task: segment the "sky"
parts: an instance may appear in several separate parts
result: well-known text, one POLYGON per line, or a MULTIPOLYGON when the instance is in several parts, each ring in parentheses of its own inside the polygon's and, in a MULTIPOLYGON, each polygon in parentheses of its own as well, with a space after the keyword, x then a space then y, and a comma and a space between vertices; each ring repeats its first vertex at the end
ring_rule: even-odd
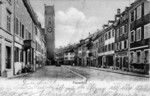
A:
POLYGON ((78 43, 80 40, 85 38, 88 37, 89 33, 91 34, 97 31, 97 30, 101 30, 103 25, 106 24, 108 24, 108 20, 114 20, 114 17, 117 12, 117 9, 120 8, 122 13, 123 10, 124 12, 125 7, 129 6, 134 0, 30 0, 32 6, 34 10, 38 17, 38 19, 41 23, 44 28, 44 5, 44 4, 49 5, 54 5, 55 9, 55 44, 57 48, 61 46, 62 47, 67 45, 70 44, 78 43))

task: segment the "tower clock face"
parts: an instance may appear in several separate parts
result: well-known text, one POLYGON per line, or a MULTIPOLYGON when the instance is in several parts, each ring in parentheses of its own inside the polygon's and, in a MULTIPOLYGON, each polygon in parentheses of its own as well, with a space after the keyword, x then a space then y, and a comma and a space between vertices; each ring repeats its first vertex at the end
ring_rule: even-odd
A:
POLYGON ((48 27, 47 30, 50 34, 52 32, 52 28, 50 27, 48 27))

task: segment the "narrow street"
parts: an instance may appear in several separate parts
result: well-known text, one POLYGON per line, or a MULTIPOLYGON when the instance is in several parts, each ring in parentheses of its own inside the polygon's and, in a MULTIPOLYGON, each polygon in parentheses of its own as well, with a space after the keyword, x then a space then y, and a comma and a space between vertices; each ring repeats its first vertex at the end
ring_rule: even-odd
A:
POLYGON ((77 72, 82 75, 86 77, 88 81, 94 80, 99 81, 104 81, 102 80, 107 81, 123 81, 121 80, 126 81, 147 81, 150 79, 148 78, 140 77, 127 75, 115 73, 103 71, 98 70, 94 69, 90 69, 89 67, 67 67, 70 69, 76 72, 77 72))
POLYGON ((37 69, 37 71, 29 74, 25 76, 9 79, 2 80, 2 82, 0 82, 1 87, 0 88, 1 89, 0 96, 150 96, 150 92, 149 91, 150 87, 149 82, 149 78, 140 77, 127 75, 120 74, 109 72, 92 69, 88 67, 69 66, 65 66, 61 65, 63 66, 47 66, 37 69), (9 91, 8 89, 9 86, 9 91))
POLYGON ((147 81, 150 79, 148 78, 134 76, 126 75, 115 73, 103 71, 92 69, 91 69, 87 67, 68 66, 59 66, 61 67, 53 66, 46 66, 40 69, 37 69, 37 71, 28 75, 23 77, 19 77, 19 79, 25 78, 32 79, 39 79, 43 78, 48 79, 54 80, 52 79, 63 80, 80 80, 84 78, 80 77, 82 76, 86 78, 88 82, 89 81, 94 81, 92 80, 101 81, 123 81, 121 80, 126 81, 147 81), (80 76, 78 75, 82 75, 80 76), (71 72, 72 71, 74 72, 71 72))
POLYGON ((33 73, 30 73, 29 75, 21 77, 18 78, 21 79, 25 79, 23 78, 33 79, 37 80, 43 78, 41 79, 46 79, 55 80, 53 79, 58 80, 77 80, 75 79, 79 80, 82 79, 82 78, 75 74, 71 72, 64 66, 57 66, 59 67, 55 66, 47 66, 37 69, 37 71, 33 73))

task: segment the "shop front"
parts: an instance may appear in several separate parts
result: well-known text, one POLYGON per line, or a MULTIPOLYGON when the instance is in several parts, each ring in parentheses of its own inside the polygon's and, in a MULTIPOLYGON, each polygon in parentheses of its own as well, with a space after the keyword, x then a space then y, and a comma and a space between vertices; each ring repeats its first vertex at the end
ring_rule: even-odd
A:
POLYGON ((28 68, 29 71, 35 71, 36 69, 34 57, 34 53, 35 43, 31 40, 24 40, 24 44, 25 56, 26 57, 25 62, 25 68, 28 68))

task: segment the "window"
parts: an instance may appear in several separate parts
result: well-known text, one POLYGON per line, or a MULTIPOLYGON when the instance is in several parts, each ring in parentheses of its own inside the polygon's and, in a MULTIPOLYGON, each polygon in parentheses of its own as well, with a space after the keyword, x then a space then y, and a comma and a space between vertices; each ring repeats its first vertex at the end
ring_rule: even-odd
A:
POLYGON ((118 27, 116 34, 117 32, 117 37, 119 37, 119 29, 118 27))
POLYGON ((28 39, 31 39, 31 34, 32 33, 28 32, 28 39))
POLYGON ((146 1, 144 3, 144 15, 147 15, 150 11, 150 2, 146 1))
MULTIPOLYGON (((2 46, 0 42, 0 68, 1 70, 2 60, 2 46)), ((0 73, 0 75, 1 75, 1 74, 0 73)))
POLYGON ((132 23, 135 19, 135 11, 133 11, 130 13, 131 21, 132 23))
POLYGON ((119 47, 120 50, 122 50, 122 42, 119 42, 120 46, 119 47))
POLYGON ((17 18, 16 19, 16 28, 15 33, 18 35, 19 34, 18 29, 18 22, 19 22, 17 18))
POLYGON ((135 40, 135 31, 133 31, 135 30, 131 31, 131 42, 132 44, 135 40))
POLYGON ((22 37, 22 23, 20 21, 20 37, 22 37))
POLYGON ((116 42, 115 47, 116 52, 118 50, 117 46, 118 48, 118 42, 117 44, 116 42))
POLYGON ((22 23, 22 29, 21 33, 22 31, 22 36, 20 37, 24 38, 24 25, 22 23))
POLYGON ((149 63, 149 50, 145 50, 144 53, 144 63, 147 64, 149 63))
POLYGON ((118 50, 120 50, 120 42, 118 42, 118 50))
POLYGON ((141 28, 142 27, 136 29, 136 40, 139 41, 141 40, 141 28))
POLYGON ((107 50, 107 44, 105 47, 105 53, 107 50))
POLYGON ((141 51, 137 51, 137 62, 135 62, 139 64, 140 63, 141 55, 141 51))
POLYGON ((105 33, 105 40, 107 40, 107 33, 105 33))
POLYGON ((124 41, 121 41, 121 46, 122 44, 121 48, 122 47, 121 49, 124 49, 124 41))
POLYGON ((12 2, 12 0, 6 0, 11 4, 12 2))
POLYGON ((120 31, 119 36, 123 35, 122 34, 122 27, 120 27, 120 31))
POLYGON ((17 47, 15 47, 14 52, 14 56, 15 54, 14 58, 14 62, 19 62, 19 48, 17 47))
POLYGON ((122 26, 122 34, 124 34, 125 33, 124 26, 122 26))
POLYGON ((110 51, 110 43, 108 46, 108 51, 110 51))
POLYGON ((25 38, 27 41, 28 37, 28 30, 27 29, 25 30, 26 38, 25 38))
POLYGON ((144 25, 144 39, 146 39, 150 37, 150 23, 146 25, 144 25))
POLYGON ((112 50, 114 50, 114 43, 112 43, 112 50))
POLYGON ((109 31, 108 34, 108 39, 112 38, 111 37, 111 31, 109 31))
POLYGON ((21 62, 25 61, 22 59, 24 58, 23 54, 24 56, 23 51, 21 48, 20 53, 20 62, 21 62))
POLYGON ((11 15, 10 11, 7 10, 7 31, 10 32, 11 32, 11 15))
POLYGON ((128 47, 128 40, 125 40, 124 43, 124 49, 127 49, 128 47))
POLYGON ((124 33, 128 33, 127 32, 128 29, 127 24, 125 24, 124 33))
POLYGON ((5 57, 5 61, 6 67, 7 69, 11 69, 11 47, 6 46, 5 57))
POLYGON ((141 17, 141 10, 142 12, 141 7, 140 5, 138 8, 137 6, 137 19, 140 19, 141 17))
POLYGON ((112 37, 114 37, 115 33, 114 35, 114 30, 112 30, 112 37))
POLYGON ((37 36, 37 28, 35 26, 35 33, 37 36))
POLYGON ((132 65, 133 62, 133 58, 134 60, 133 55, 134 55, 132 51, 130 54, 130 62, 132 65))

